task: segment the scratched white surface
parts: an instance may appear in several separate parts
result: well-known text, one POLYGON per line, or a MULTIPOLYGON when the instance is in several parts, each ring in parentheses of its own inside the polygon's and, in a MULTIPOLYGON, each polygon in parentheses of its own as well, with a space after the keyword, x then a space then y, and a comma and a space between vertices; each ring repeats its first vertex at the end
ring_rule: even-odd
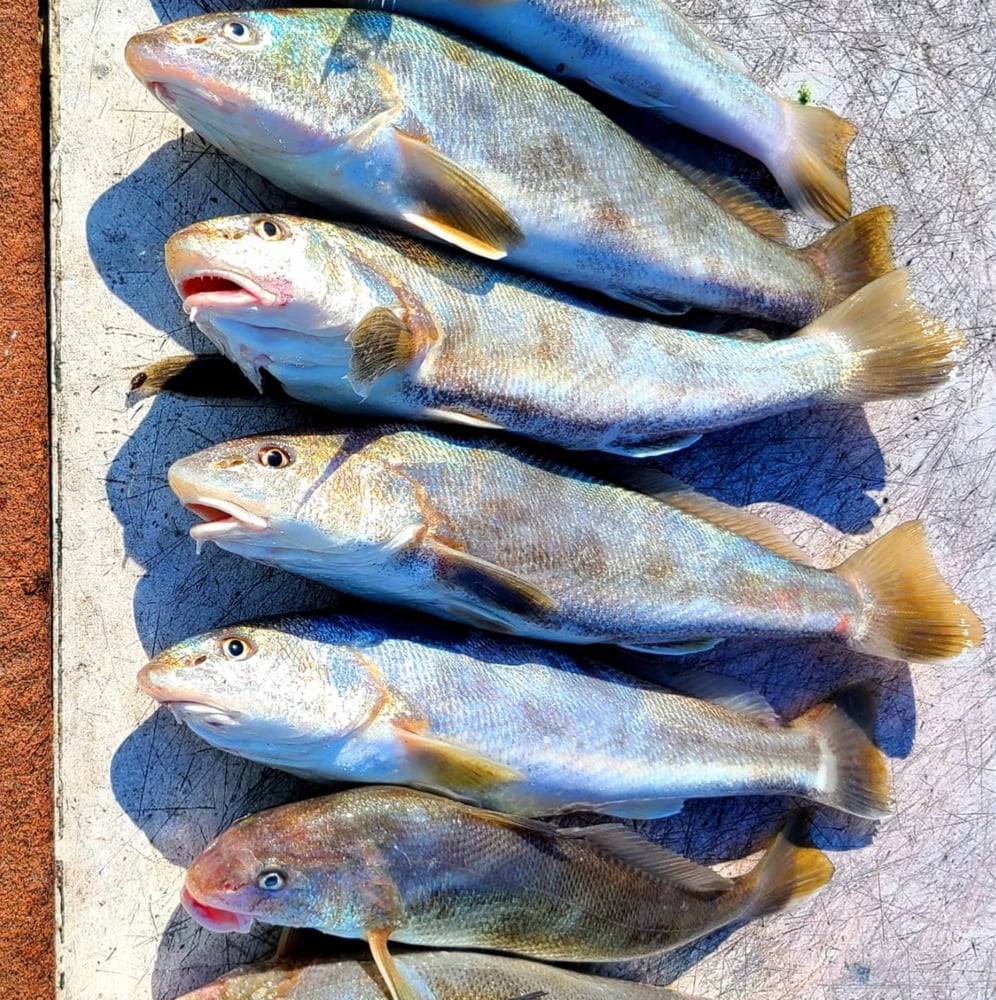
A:
MULTIPOLYGON (((183 868, 206 842, 240 813, 304 793, 301 784, 206 747, 135 690, 134 673, 151 653, 195 631, 256 614, 320 606, 329 592, 209 547, 199 561, 185 532, 192 518, 178 507, 164 481, 169 461, 225 437, 290 424, 294 416, 272 404, 206 405, 160 399, 129 408, 124 394, 133 367, 196 344, 162 269, 162 242, 175 229, 208 215, 289 205, 287 198, 203 145, 134 82, 120 57, 127 37, 139 29, 225 3, 172 0, 62 0, 54 5, 55 132, 53 146, 57 531, 59 990, 69 1000, 170 999, 270 945, 267 935, 215 936, 196 928, 177 907, 183 868)), ((795 94, 801 85, 861 126, 849 163, 857 209, 888 201, 898 206, 897 260, 911 266, 921 301, 968 332, 972 345, 956 386, 927 400, 801 414, 714 436, 674 462, 675 473, 728 501, 768 505, 802 544, 831 563, 902 520, 921 515, 947 578, 990 624, 996 604, 993 519, 996 437, 993 371, 996 237, 995 29, 991 11, 965 0, 746 0, 732 16, 718 0, 690 0, 684 7, 769 82, 795 94)), ((751 679, 780 709, 793 714, 847 680, 878 675, 883 685, 880 737, 892 760, 899 811, 881 830, 821 814, 814 835, 838 866, 830 888, 802 908, 625 970, 714 999, 804 997, 819 1000, 879 1000, 996 997, 996 771, 996 680, 990 655, 939 668, 886 664, 809 643, 773 649, 731 642, 699 662, 751 679)), ((789 804, 769 799, 692 805, 680 816, 647 829, 658 839, 704 860, 729 859, 756 849, 789 804)))

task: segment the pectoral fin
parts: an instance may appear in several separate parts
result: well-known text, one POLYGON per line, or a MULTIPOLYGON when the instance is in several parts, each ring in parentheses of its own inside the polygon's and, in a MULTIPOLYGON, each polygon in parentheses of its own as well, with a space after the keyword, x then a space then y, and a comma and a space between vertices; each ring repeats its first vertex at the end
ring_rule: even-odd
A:
POLYGON ((409 755, 417 759, 429 782, 434 785, 460 793, 464 792, 476 798, 500 785, 524 780, 525 776, 518 771, 472 750, 453 746, 433 737, 401 729, 396 726, 395 733, 409 755))
POLYGON ((531 616, 549 613, 557 606, 554 600, 530 582, 501 567, 457 549, 438 539, 430 538, 424 543, 434 550, 440 579, 452 585, 470 592, 486 604, 506 612, 531 616))
POLYGON ((390 930, 368 931, 367 940, 374 960, 378 970, 383 978, 393 1000, 430 1000, 411 981, 396 964, 387 947, 390 930))
POLYGON ((429 144, 396 129, 394 133, 401 158, 404 184, 412 199, 412 206, 401 214, 408 223, 445 242, 455 245, 468 252, 493 260, 502 259, 525 239, 520 227, 507 209, 480 181, 429 144))
POLYGON ((392 310, 385 307, 378 307, 368 312, 345 340, 352 349, 348 379, 351 386, 361 398, 366 399, 373 385, 386 375, 407 369, 416 361, 421 349, 419 339, 392 310))

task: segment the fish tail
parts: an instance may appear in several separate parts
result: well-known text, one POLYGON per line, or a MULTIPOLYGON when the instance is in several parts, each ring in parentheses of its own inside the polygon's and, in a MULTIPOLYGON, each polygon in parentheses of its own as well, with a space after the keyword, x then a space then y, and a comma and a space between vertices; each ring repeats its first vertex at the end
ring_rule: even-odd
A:
POLYGON ((868 210, 838 225, 819 240, 802 251, 824 277, 825 286, 823 310, 837 304, 875 279, 894 270, 892 247, 892 228, 895 211, 887 206, 880 206, 868 210))
POLYGON ((770 164, 770 168, 792 207, 815 222, 838 222, 848 217, 851 210, 851 200, 846 173, 846 156, 858 130, 854 125, 828 109, 780 99, 789 154, 780 162, 770 164))
POLYGON ((818 705, 794 721, 790 728, 809 729, 817 737, 820 748, 820 759, 816 779, 808 797, 818 802, 867 819, 884 819, 892 813, 891 780, 885 756, 874 744, 868 734, 873 725, 877 702, 875 690, 870 685, 856 685, 841 692, 830 702, 818 705))
POLYGON ((780 911, 816 892, 828 882, 834 871, 832 863, 822 852, 812 846, 798 846, 803 838, 806 824, 801 814, 789 820, 778 834, 754 869, 736 879, 735 893, 745 900, 744 917, 751 919, 780 911))
POLYGON ((939 573, 928 547, 923 526, 919 521, 911 521, 900 525, 835 568, 834 572, 852 584, 863 597, 865 608, 860 620, 849 633, 849 645, 870 655, 922 662, 936 662, 952 658, 980 644, 984 631, 980 620, 955 594, 939 573))
POLYGON ((856 402, 923 394, 944 384, 955 368, 954 353, 965 345, 965 336, 919 308, 909 297, 908 272, 898 270, 876 279, 821 316, 794 336, 801 338, 823 338, 841 358, 842 372, 829 393, 831 398, 856 402))
POLYGON ((221 354, 202 355, 179 355, 153 362, 136 374, 131 380, 131 395, 134 400, 147 398, 162 392, 189 398, 257 398, 260 394, 252 384, 240 377, 234 377, 238 369, 221 354))

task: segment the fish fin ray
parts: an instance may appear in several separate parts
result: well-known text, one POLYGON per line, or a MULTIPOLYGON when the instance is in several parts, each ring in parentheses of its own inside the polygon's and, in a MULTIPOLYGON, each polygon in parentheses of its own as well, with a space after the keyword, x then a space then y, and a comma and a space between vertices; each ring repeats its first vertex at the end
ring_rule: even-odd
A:
POLYGON ((421 411, 423 416, 430 419, 449 422, 486 430, 507 430, 503 425, 493 422, 479 415, 455 409, 426 408, 421 411))
POLYGON ((746 917, 755 918, 782 910, 816 892, 826 884, 834 873, 834 867, 825 854, 813 847, 799 846, 793 841, 802 838, 804 823, 800 817, 793 817, 775 838, 754 869, 736 879, 736 893, 744 895, 747 908, 746 917))
POLYGON ((984 635, 983 625, 973 611, 960 600, 940 574, 929 549, 922 522, 910 521, 898 526, 839 565, 833 571, 851 583, 863 597, 865 607, 858 635, 849 636, 849 645, 871 655, 920 662, 936 662, 955 657, 979 645, 984 635))
POLYGON ((713 703, 729 711, 752 718, 772 726, 780 724, 780 718, 770 703, 759 693, 734 678, 705 671, 688 671, 661 679, 662 684, 680 693, 713 703))
POLYGON ((790 724, 790 728, 811 730, 819 741, 821 758, 817 783, 809 795, 814 800, 851 814, 874 820, 884 819, 892 814, 893 804, 890 773, 885 756, 875 745, 868 730, 872 728, 877 699, 875 689, 869 684, 859 684, 841 691, 832 701, 815 706, 790 724))
POLYGON ((947 383, 955 367, 954 353, 965 346, 964 334, 936 319, 918 307, 909 297, 908 272, 897 270, 874 280, 795 334, 795 338, 822 338, 843 345, 847 352, 848 374, 836 398, 859 402, 924 394, 947 383))
POLYGON ((780 242, 786 239, 786 226, 782 217, 747 186, 737 179, 687 165, 678 160, 664 157, 668 163, 732 215, 759 234, 769 239, 780 242))
POLYGON ((823 275, 827 287, 821 312, 845 299, 850 295, 875 279, 895 270, 892 248, 893 209, 887 206, 877 206, 838 224, 819 240, 801 251, 823 275))
POLYGON ((211 353, 202 355, 179 355, 152 362, 133 377, 130 390, 133 398, 137 400, 153 396, 161 392, 192 398, 255 398, 263 392, 263 387, 253 382, 252 387, 237 379, 232 379, 234 365, 225 355, 211 353))
POLYGON ((781 556, 801 565, 812 565, 812 558, 771 522, 754 514, 695 491, 674 477, 653 468, 618 468, 612 477, 623 485, 656 499, 686 513, 700 518, 718 527, 738 534, 781 556))
POLYGON ((405 370, 413 364, 421 352, 420 340, 390 308, 376 307, 366 314, 346 338, 346 343, 352 347, 349 371, 347 378, 356 393, 365 399, 374 384, 388 374, 405 370))
POLYGON ((395 128, 394 133, 401 157, 406 184, 417 206, 402 214, 406 221, 446 242, 452 243, 469 252, 495 260, 505 257, 508 252, 524 242, 524 234, 508 210, 480 181, 430 145, 395 128))
POLYGON ((427 538, 424 544, 433 550, 440 575, 446 582, 471 592, 496 608, 514 613, 531 615, 548 613, 556 608, 556 602, 536 586, 518 575, 495 564, 461 551, 436 538, 427 538))
POLYGON ((498 786, 524 780, 525 776, 519 771, 472 750, 454 746, 429 735, 409 731, 394 725, 395 736, 402 742, 408 754, 418 757, 430 773, 431 780, 440 786, 474 794, 489 791, 498 786))
POLYGON ((388 949, 388 941, 391 930, 367 931, 367 940, 375 963, 391 995, 391 1000, 429 1000, 424 994, 397 965, 388 949))
POLYGON ((724 640, 716 637, 709 637, 682 641, 659 643, 639 644, 620 642, 615 643, 621 648, 635 652, 658 656, 681 656, 704 652, 716 647, 724 640))
POLYGON ((817 223, 838 222, 847 218, 851 210, 851 199, 846 172, 847 153, 858 131, 853 124, 828 109, 779 98, 788 139, 786 146, 790 155, 777 162, 769 162, 772 172, 793 208, 817 223))
POLYGON ((696 433, 685 435, 677 435, 643 443, 635 443, 631 445, 617 445, 603 446, 599 449, 609 454, 615 454, 630 458, 651 458, 673 453, 688 447, 700 440, 703 434, 696 433))
POLYGON ((729 891, 733 886, 733 881, 719 874, 712 869, 694 862, 641 836, 627 827, 611 823, 579 828, 571 828, 562 832, 578 837, 593 847, 640 869, 655 877, 676 883, 692 891, 706 893, 729 891))
POLYGON ((614 289, 610 291, 602 289, 606 294, 613 298, 623 302, 638 309, 660 315, 671 316, 686 314, 691 308, 689 304, 667 299, 655 299, 649 296, 643 296, 638 293, 625 289, 614 289))

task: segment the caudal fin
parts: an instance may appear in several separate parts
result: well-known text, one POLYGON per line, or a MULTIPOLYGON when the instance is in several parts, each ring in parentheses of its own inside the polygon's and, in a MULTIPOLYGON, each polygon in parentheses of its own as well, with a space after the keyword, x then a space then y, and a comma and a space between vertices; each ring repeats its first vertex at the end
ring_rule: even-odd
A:
POLYGON ((894 211, 887 206, 880 206, 868 210, 838 225, 819 240, 802 251, 825 277, 824 310, 837 304, 875 279, 894 270, 894 265, 891 242, 894 211))
MULTIPOLYGON (((191 398, 259 398, 260 392, 253 385, 242 377, 236 366, 219 354, 181 355, 152 362, 132 378, 130 387, 132 398, 136 400, 153 396, 159 393, 166 393, 191 398)), ((274 394, 271 388, 267 394, 274 394)))
POLYGON ((815 222, 838 222, 848 217, 852 207, 846 172, 847 152, 857 133, 856 126, 827 109, 781 99, 789 154, 778 163, 769 163, 769 167, 792 206, 815 222))
POLYGON ((855 586, 864 599, 864 612, 848 638, 850 646, 871 655, 922 662, 936 662, 955 657, 979 645, 984 631, 980 620, 954 593, 939 573, 927 545, 924 528, 919 521, 911 521, 897 527, 835 568, 835 572, 855 586))
POLYGON ((800 817, 794 817, 779 833, 754 869, 737 879, 734 891, 745 896, 745 918, 755 918, 782 910, 816 892, 828 882, 834 871, 832 863, 822 852, 813 847, 800 846, 795 842, 802 839, 805 824, 800 817))
POLYGON ((848 813, 868 819, 884 819, 892 813, 891 779, 885 757, 862 728, 874 717, 876 698, 870 687, 858 685, 842 692, 831 702, 818 705, 794 721, 790 728, 803 728, 813 730, 820 744, 820 761, 815 781, 808 797, 848 813))
POLYGON ((857 402, 924 394, 944 384, 955 367, 954 353, 965 345, 965 335, 924 312, 909 297, 908 272, 898 270, 879 278, 857 291, 797 333, 796 338, 823 338, 841 352, 841 375, 830 394, 835 399, 857 402))

